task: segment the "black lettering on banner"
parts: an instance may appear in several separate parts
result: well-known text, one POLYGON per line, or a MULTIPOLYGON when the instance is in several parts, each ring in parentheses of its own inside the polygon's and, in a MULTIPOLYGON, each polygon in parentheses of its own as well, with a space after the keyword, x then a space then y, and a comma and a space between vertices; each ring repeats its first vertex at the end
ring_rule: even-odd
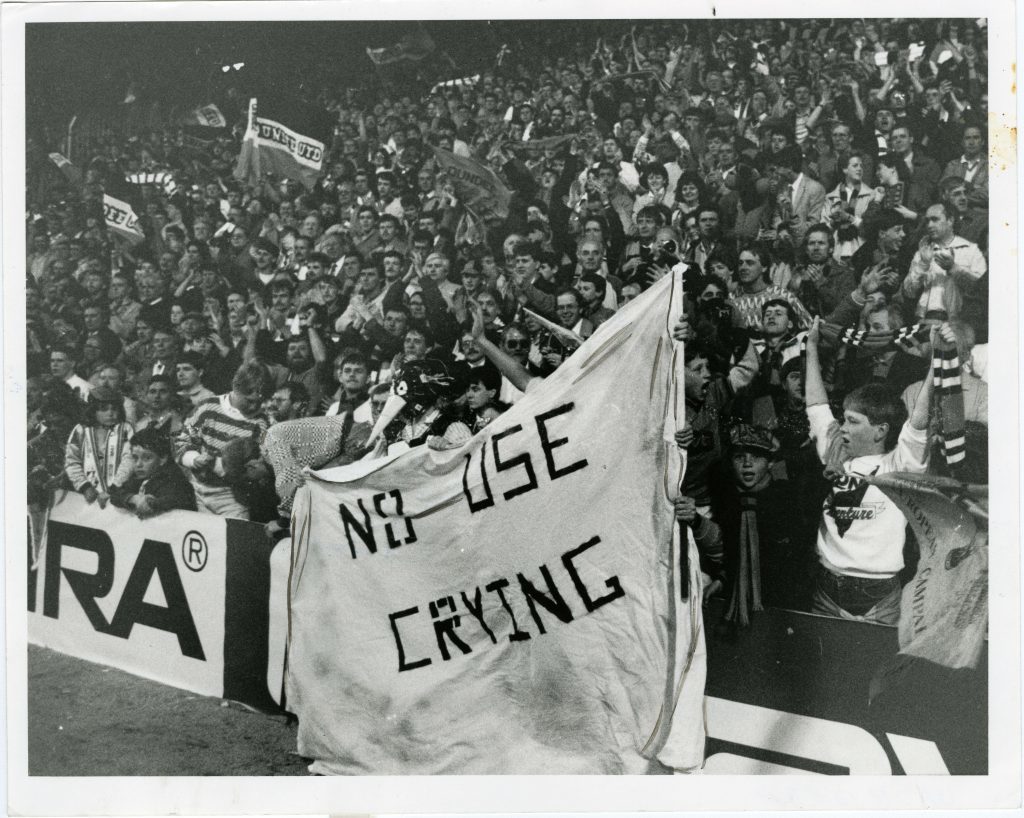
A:
POLYGON ((957 629, 962 630, 976 623, 980 616, 984 616, 987 604, 988 582, 987 572, 972 582, 954 619, 953 626, 957 629))
POLYGON ((509 642, 525 641, 531 639, 531 634, 520 630, 513 611, 504 594, 503 589, 509 586, 508 580, 501 578, 486 585, 485 588, 488 592, 496 592, 502 605, 509 615, 511 620, 513 629, 509 637, 509 642))
POLYGON ((483 614, 482 597, 482 593, 479 587, 475 587, 475 591, 474 600, 471 602, 465 591, 460 592, 464 604, 469 613, 474 617, 491 640, 493 644, 497 644, 497 638, 484 619, 483 614))
MULTIPOLYGON (((401 546, 403 542, 394 537, 393 529, 391 523, 385 523, 385 534, 388 542, 389 548, 393 549, 401 546)), ((387 516, 382 508, 382 501, 389 496, 385 493, 374 494, 373 501, 374 507, 378 515, 383 518, 387 516)))
POLYGON ((539 604, 564 623, 573 621, 572 611, 561 595, 551 576, 550 572, 545 565, 540 565, 539 570, 547 585, 550 596, 543 595, 522 573, 516 573, 520 586, 528 605, 531 615, 541 634, 545 634, 546 630, 537 612, 535 603, 539 604))
POLYGON ((522 466, 528 479, 526 483, 504 492, 503 497, 506 501, 537 488, 538 485, 529 453, 524 452, 506 461, 502 461, 499 451, 499 441, 508 436, 522 431, 522 426, 518 424, 492 436, 493 453, 496 471, 501 472, 522 466))
POLYGON ((389 614, 389 620, 394 636, 398 652, 399 666, 399 672, 403 672, 430 665, 432 660, 428 658, 423 659, 412 662, 407 662, 403 644, 398 629, 397 620, 417 614, 419 610, 418 606, 389 614))
POLYGON ((183 655, 202 661, 205 657, 200 640, 177 569, 173 551, 169 543, 146 539, 143 543, 108 631, 112 635, 127 639, 136 623, 175 634, 183 655), (168 607, 156 606, 143 600, 154 574, 156 573, 168 607))
POLYGON ((568 438, 550 439, 546 425, 547 421, 557 416, 571 411, 574 407, 574 402, 570 402, 559 407, 540 414, 535 418, 550 478, 554 480, 572 473, 588 466, 588 462, 585 458, 562 468, 557 467, 554 460, 554 449, 562 446, 568 443, 568 438))
POLYGON ((479 448, 480 456, 480 468, 485 496, 480 500, 474 500, 468 484, 468 473, 472 457, 471 453, 465 455, 466 461, 462 482, 464 491, 471 513, 475 513, 493 506, 495 502, 488 481, 485 466, 486 447, 479 448))
POLYGON ((937 537, 928 516, 917 502, 911 491, 900 492, 900 496, 904 501, 918 527, 917 533, 919 544, 923 541, 925 548, 922 548, 922 555, 934 556, 938 545, 937 537))
POLYGON ((605 580, 605 584, 612 591, 605 596, 593 599, 587 589, 573 563, 574 559, 597 544, 601 541, 599 536, 594 536, 579 546, 563 554, 562 561, 573 582, 577 592, 589 613, 625 595, 617 575, 605 580))
MULTIPOLYGON (((390 495, 395 501, 395 514, 403 517, 403 504, 400 490, 395 489, 388 492, 374 495, 373 500, 374 507, 378 515, 385 520, 390 516, 383 510, 383 502, 390 495)), ((417 539, 410 519, 405 517, 406 529, 406 536, 404 540, 398 539, 395 535, 391 522, 385 522, 385 533, 391 550, 405 544, 415 543, 417 539)))
POLYGON ((65 577, 71 590, 95 631, 104 632, 107 627, 107 620, 95 600, 107 596, 112 589, 114 577, 114 547, 109 535, 104 531, 51 520, 48 525, 43 605, 43 615, 55 619, 59 617, 61 574, 65 577), (62 552, 63 548, 74 548, 95 553, 98 559, 97 572, 92 574, 61 567, 62 552))
POLYGON ((370 516, 363 504, 362 499, 357 499, 357 504, 363 515, 363 524, 359 522, 347 505, 343 503, 339 504, 339 510, 344 526, 345 533, 353 559, 357 558, 356 544, 352 536, 353 528, 371 554, 375 554, 377 550, 376 539, 370 521, 370 516))
POLYGON ((912 624, 915 638, 928 628, 925 619, 926 595, 931 568, 926 567, 920 571, 916 579, 912 596, 912 624))
POLYGON ((404 506, 402 496, 400 491, 396 489, 391 492, 395 499, 396 509, 396 515, 404 518, 406 525, 406 529, 405 544, 414 544, 418 539, 413 527, 412 519, 404 516, 404 506))
POLYGON ((429 609, 433 622, 436 640, 444 661, 449 661, 451 657, 447 644, 448 640, 458 648, 463 655, 471 653, 471 648, 456 633, 456 629, 460 626, 461 618, 456 612, 454 597, 446 596, 429 603, 429 609), (446 608, 451 612, 451 616, 443 618, 442 608, 446 608))

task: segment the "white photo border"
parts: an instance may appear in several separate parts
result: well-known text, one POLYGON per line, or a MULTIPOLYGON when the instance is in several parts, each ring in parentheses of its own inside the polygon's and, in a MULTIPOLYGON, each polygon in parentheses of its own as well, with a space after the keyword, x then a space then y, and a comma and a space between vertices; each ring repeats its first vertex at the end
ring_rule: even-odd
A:
POLYGON ((460 1, 426 2, 344 2, 104 2, 3 4, 2 10, 2 120, 3 270, 5 473, 8 809, 13 813, 53 815, 192 814, 519 812, 771 810, 841 809, 848 810, 998 809, 1019 807, 1021 799, 1019 476, 1019 380, 1016 123, 1016 12, 1012 0, 936 1, 922 5, 860 0, 857 17, 988 17, 989 38, 989 143, 991 160, 990 268, 994 270, 990 315, 990 395, 992 440, 991 531, 989 678, 989 772, 987 776, 897 778, 664 776, 638 777, 529 777, 191 778, 52 778, 27 776, 27 745, 25 461, 25 391, 24 280, 16 273, 24 266, 25 125, 25 23, 36 22, 219 20, 378 20, 623 18, 623 12, 651 19, 680 18, 803 17, 813 8, 816 17, 849 17, 849 3, 778 0, 636 5, 527 0, 504 6, 460 1))

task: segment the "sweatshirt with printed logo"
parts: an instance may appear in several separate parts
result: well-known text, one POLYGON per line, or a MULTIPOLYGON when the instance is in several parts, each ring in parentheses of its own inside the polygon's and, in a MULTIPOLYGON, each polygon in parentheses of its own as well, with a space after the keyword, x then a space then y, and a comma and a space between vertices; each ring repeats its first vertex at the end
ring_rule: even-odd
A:
MULTIPOLYGON (((819 560, 824 567, 840 575, 874 579, 894 577, 904 566, 903 555, 907 519, 881 489, 866 482, 865 477, 894 472, 924 473, 927 466, 927 430, 917 430, 907 422, 902 427, 896 447, 888 453, 841 459, 844 475, 833 480, 833 486, 825 502, 817 533, 817 548, 819 560)), ((830 462, 829 450, 839 444, 840 426, 826 404, 807 407, 810 432, 820 459, 825 463, 830 462)))

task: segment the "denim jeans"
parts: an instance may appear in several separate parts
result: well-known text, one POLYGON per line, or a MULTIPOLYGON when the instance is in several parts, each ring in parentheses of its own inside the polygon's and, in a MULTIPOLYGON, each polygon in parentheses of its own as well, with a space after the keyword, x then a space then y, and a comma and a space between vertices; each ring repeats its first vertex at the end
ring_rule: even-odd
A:
POLYGON ((872 579, 839 575, 832 572, 819 565, 816 575, 812 607, 812 613, 827 615, 844 619, 890 625, 898 624, 900 609, 901 589, 898 577, 883 579, 872 579))

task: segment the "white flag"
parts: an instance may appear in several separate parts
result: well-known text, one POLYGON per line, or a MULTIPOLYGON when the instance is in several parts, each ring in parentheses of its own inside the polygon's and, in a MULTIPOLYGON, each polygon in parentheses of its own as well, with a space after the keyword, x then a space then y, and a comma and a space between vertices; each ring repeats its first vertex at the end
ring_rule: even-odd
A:
POLYGON ((672 506, 685 465, 673 435, 685 419, 682 347, 669 333, 681 306, 681 275, 672 273, 609 320, 555 373, 460 448, 441 452, 423 446, 388 458, 311 474, 295 499, 287 704, 299 717, 299 754, 315 759, 313 772, 340 774, 640 773, 654 760, 676 769, 700 766, 704 741, 702 703, 705 668, 698 559, 691 548, 688 579, 681 571, 679 533, 672 506), (684 601, 682 583, 694 589, 684 601))
POLYGON ((135 244, 145 241, 145 235, 139 227, 137 217, 129 204, 104 193, 104 215, 107 229, 135 244))

